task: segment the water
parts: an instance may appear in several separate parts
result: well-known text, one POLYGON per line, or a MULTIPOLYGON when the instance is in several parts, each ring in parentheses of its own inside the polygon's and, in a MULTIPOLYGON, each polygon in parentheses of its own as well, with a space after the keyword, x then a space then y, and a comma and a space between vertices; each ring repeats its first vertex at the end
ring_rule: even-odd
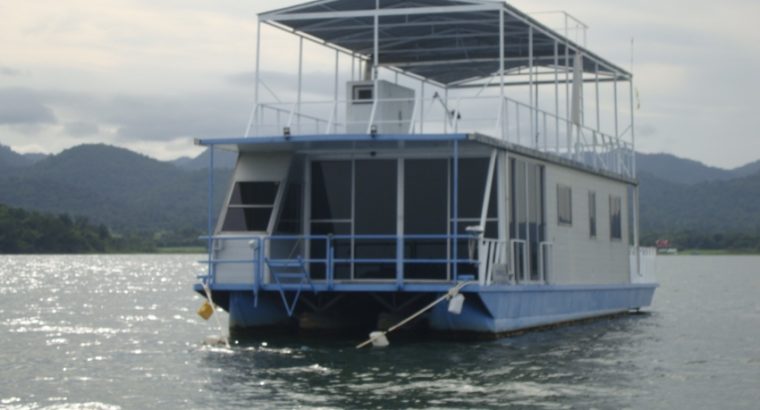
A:
POLYGON ((207 335, 218 334, 213 321, 203 322, 194 313, 201 300, 189 290, 200 267, 193 262, 198 256, 0 256, 0 408, 108 409, 187 408, 519 408, 678 409, 759 408, 760 393, 760 257, 661 257, 658 261, 661 285, 649 312, 488 342, 394 341, 389 349, 354 351, 355 340, 299 340, 284 338, 247 341, 230 349, 204 347, 202 342, 207 335))

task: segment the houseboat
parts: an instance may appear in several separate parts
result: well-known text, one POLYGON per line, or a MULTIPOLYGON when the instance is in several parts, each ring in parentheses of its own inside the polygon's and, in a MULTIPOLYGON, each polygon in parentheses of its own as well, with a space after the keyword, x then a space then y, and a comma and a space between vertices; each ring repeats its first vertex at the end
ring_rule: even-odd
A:
POLYGON ((636 180, 633 77, 630 72, 592 52, 585 46, 585 26, 569 14, 559 15, 564 27, 555 27, 504 2, 480 0, 321 0, 259 14, 257 26, 254 104, 244 135, 196 140, 210 150, 210 171, 214 169, 214 151, 236 151, 237 163, 230 182, 214 180, 214 172, 209 172, 208 267, 195 289, 229 313, 230 331, 272 329, 332 330, 347 329, 382 330, 417 312, 413 327, 432 331, 496 336, 544 326, 636 310, 650 305, 656 285, 646 273, 653 253, 638 247, 638 184, 636 180), (218 189, 224 192, 223 206, 215 211, 213 199, 218 189), (457 299, 458 306, 431 301, 457 299))

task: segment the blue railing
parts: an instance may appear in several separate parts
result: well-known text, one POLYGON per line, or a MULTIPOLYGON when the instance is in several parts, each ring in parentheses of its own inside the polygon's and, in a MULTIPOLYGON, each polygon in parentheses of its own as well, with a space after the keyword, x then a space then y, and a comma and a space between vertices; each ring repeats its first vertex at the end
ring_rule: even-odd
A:
POLYGON ((239 236, 217 236, 210 238, 212 246, 208 260, 208 272, 205 278, 210 284, 217 284, 217 271, 221 265, 251 265, 253 291, 258 293, 263 283, 268 263, 280 264, 301 260, 306 268, 310 280, 319 283, 326 283, 331 290, 335 282, 368 281, 394 282, 400 288, 408 280, 421 280, 404 274, 408 266, 415 265, 439 266, 437 270, 446 273, 431 280, 443 282, 455 282, 465 277, 459 273, 461 268, 472 267, 472 271, 476 276, 479 260, 470 258, 467 250, 471 240, 478 240, 479 236, 466 233, 459 233, 450 235, 311 235, 239 236), (231 259, 217 258, 215 247, 220 241, 238 241, 247 241, 250 248, 250 258, 231 259), (414 256, 416 247, 432 246, 439 251, 443 249, 447 256, 442 258, 414 256), (362 266, 376 269, 382 267, 381 271, 363 275, 356 275, 362 266), (463 250, 467 257, 458 256, 463 250))

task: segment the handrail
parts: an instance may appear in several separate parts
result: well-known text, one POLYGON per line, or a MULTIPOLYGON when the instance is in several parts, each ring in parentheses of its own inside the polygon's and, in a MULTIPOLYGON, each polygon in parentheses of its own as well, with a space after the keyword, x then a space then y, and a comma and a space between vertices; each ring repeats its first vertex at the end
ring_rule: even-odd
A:
MULTIPOLYGON (((210 237, 214 241, 249 241, 252 250, 251 259, 242 258, 226 259, 218 256, 202 261, 211 265, 214 272, 219 265, 231 265, 252 264, 253 290, 257 296, 262 285, 267 283, 264 276, 266 270, 264 262, 284 263, 298 260, 308 266, 314 264, 324 266, 325 280, 329 289, 333 287, 335 280, 334 274, 336 266, 378 264, 394 264, 402 269, 404 265, 454 265, 469 264, 478 267, 484 262, 482 257, 472 259, 447 256, 442 258, 407 257, 407 249, 404 245, 413 241, 446 241, 447 249, 456 240, 458 245, 478 236, 465 233, 456 235, 445 234, 373 235, 279 235, 263 236, 249 235, 233 236, 219 235, 210 237), (379 241, 385 243, 396 243, 395 257, 385 257, 335 257, 335 251, 339 241, 351 241, 355 246, 357 242, 379 241), (301 253, 284 256, 273 255, 273 242, 296 241, 302 243, 301 253), (316 257, 304 257, 302 253, 314 249, 307 242, 315 243, 324 242, 324 254, 316 257)), ((395 279, 402 287, 405 279, 401 270, 397 272, 401 275, 395 279)), ((212 278, 211 283, 215 283, 217 278, 212 278)), ((449 281, 451 277, 447 276, 445 281, 449 281)), ((211 250, 216 253, 220 250, 211 250)))

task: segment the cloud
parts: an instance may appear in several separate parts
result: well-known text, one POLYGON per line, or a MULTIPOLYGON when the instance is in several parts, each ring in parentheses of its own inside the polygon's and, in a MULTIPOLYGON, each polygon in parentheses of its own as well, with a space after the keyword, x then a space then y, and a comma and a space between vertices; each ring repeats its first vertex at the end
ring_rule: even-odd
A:
POLYGON ((22 75, 22 71, 5 66, 0 66, 0 75, 4 76, 13 77, 19 76, 22 75))
POLYGON ((95 123, 79 121, 69 122, 64 125, 64 130, 68 135, 75 136, 83 136, 81 137, 96 135, 100 132, 100 127, 95 123))
POLYGON ((56 117, 52 109, 44 103, 44 99, 37 93, 29 89, 18 87, 0 88, 0 124, 9 125, 34 125, 51 124, 57 121, 56 117))

